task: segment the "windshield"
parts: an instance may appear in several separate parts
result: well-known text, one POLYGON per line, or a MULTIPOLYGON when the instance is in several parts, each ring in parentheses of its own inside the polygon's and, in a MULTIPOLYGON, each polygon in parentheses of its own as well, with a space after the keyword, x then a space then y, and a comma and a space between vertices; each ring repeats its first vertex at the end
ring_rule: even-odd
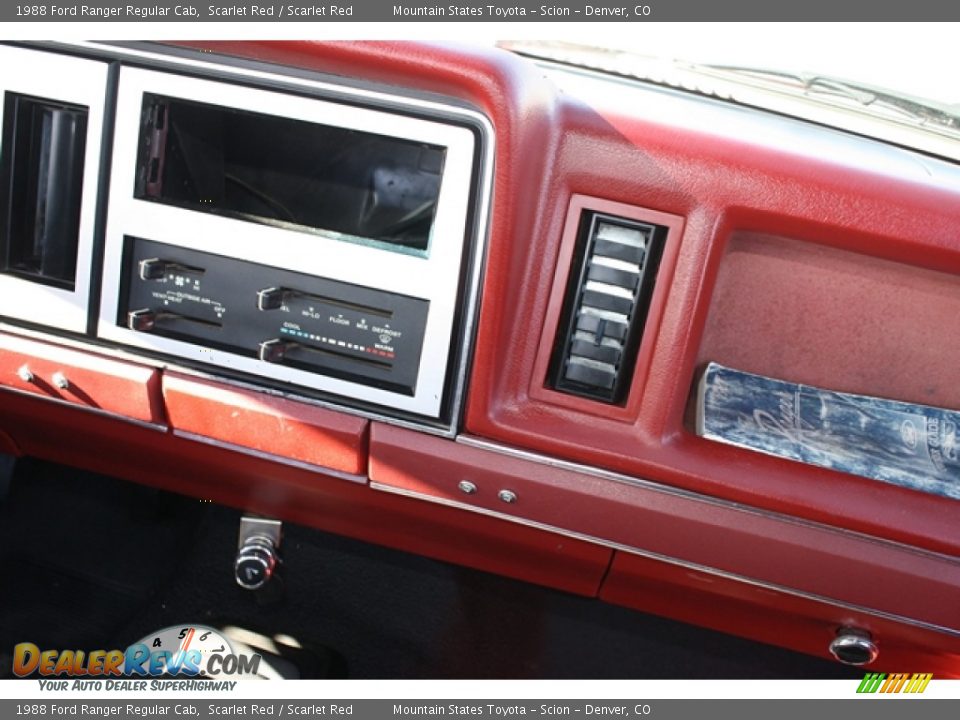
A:
POLYGON ((702 26, 683 33, 675 27, 659 34, 651 27, 627 40, 619 35, 608 37, 586 33, 576 42, 513 41, 501 44, 520 53, 560 63, 682 89, 819 122, 960 162, 960 87, 949 54, 956 26, 925 24, 902 25, 804 24, 715 24, 706 32, 702 26))

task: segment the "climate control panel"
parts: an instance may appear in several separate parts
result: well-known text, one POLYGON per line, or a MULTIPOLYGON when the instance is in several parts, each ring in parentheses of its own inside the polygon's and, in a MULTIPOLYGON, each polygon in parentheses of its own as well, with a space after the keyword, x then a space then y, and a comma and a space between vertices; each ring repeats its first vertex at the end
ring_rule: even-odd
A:
POLYGON ((130 330, 183 341, 274 364, 282 365, 412 396, 416 385, 430 301, 134 237, 126 236, 124 272, 117 324, 130 330))

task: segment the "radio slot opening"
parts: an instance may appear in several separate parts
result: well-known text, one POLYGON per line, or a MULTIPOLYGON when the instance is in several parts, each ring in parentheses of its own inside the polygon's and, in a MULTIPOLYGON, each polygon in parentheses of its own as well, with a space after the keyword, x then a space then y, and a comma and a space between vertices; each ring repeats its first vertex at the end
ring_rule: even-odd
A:
POLYGON ((306 232, 321 233, 341 239, 427 255, 438 201, 446 151, 445 147, 384 135, 160 95, 145 93, 142 108, 140 153, 135 197, 198 211, 306 232))

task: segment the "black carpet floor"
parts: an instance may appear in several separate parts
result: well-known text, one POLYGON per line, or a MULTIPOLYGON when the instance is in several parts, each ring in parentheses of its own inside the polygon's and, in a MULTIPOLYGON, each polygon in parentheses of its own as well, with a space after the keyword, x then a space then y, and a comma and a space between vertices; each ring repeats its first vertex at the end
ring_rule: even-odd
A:
POLYGON ((284 632, 307 647, 330 647, 345 659, 349 678, 831 678, 857 676, 857 672, 829 662, 559 592, 285 524, 282 600, 266 605, 236 586, 231 573, 240 514, 234 510, 27 458, 18 462, 9 495, 0 505, 0 677, 10 677, 12 646, 28 640, 46 648, 106 649, 126 646, 151 632, 175 624, 237 625, 270 635, 284 632))

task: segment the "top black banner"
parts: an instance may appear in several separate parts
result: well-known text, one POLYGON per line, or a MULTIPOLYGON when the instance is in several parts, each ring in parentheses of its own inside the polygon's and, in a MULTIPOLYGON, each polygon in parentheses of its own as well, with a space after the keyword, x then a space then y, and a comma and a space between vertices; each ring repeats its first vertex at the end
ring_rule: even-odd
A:
MULTIPOLYGON (((945 3, 940 0, 913 0, 909 4, 887 0, 850 0, 841 4, 831 0, 808 0, 802 3, 773 3, 768 0, 651 0, 593 3, 582 0, 564 0, 547 4, 524 2, 516 4, 490 4, 473 0, 460 0, 448 3, 404 0, 365 0, 361 2, 341 1, 335 4, 305 0, 252 2, 245 0, 186 2, 159 1, 133 4, 104 0, 53 0, 49 2, 9 4, 0 8, 0 22, 168 22, 172 23, 215 22, 308 22, 331 23, 354 22, 617 22, 634 23, 656 21, 948 21, 960 19, 960 3, 945 3)), ((858 30, 851 27, 852 40, 858 30)))

